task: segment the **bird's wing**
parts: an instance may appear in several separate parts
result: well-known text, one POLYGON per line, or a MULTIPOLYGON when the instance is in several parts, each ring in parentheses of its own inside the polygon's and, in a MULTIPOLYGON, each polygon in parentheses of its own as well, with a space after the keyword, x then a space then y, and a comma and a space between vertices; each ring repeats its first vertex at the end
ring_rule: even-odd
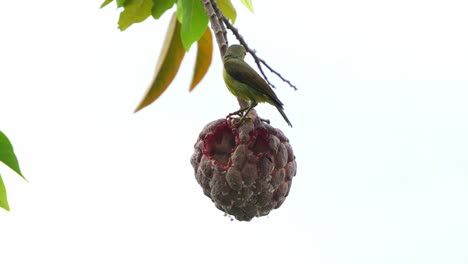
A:
POLYGON ((231 76, 236 80, 247 85, 249 87, 256 90, 256 91, 269 97, 276 105, 281 106, 283 105, 269 85, 261 76, 244 61, 239 59, 231 59, 224 62, 224 67, 227 73, 231 76), (251 70, 245 70, 249 68, 251 70))

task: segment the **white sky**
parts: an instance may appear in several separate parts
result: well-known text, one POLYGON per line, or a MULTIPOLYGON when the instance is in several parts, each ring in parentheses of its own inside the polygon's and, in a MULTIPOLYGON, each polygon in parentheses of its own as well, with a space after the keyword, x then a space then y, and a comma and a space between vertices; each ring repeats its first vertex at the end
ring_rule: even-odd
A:
POLYGON ((159 21, 149 20, 120 33, 117 29, 118 12, 111 6, 99 11, 100 2, 83 1, 73 4, 67 1, 11 1, 3 3, 0 12, 0 128, 12 141, 24 173, 30 182, 26 183, 0 165, 9 196, 11 212, 0 211, 0 263, 255 263, 383 264, 388 263, 468 263, 468 122, 468 15, 468 1, 398 1, 253 1, 256 12, 252 15, 235 0, 239 15, 236 25, 258 54, 299 87, 297 93, 271 76, 294 128, 289 128, 274 107, 262 105, 257 108, 260 115, 269 119, 289 137, 297 157, 298 169, 290 195, 281 208, 248 223, 231 221, 216 209, 197 184, 189 161, 197 135, 205 124, 234 110, 239 106, 223 85, 218 51, 209 74, 194 92, 188 93, 195 48, 189 53, 174 83, 155 104, 136 114, 132 113, 151 79, 170 14, 159 21))

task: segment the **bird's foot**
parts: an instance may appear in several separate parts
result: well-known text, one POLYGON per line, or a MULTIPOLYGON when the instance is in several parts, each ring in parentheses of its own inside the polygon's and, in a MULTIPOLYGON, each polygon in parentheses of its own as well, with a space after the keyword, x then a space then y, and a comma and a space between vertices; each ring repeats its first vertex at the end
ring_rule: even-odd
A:
POLYGON ((252 118, 244 115, 239 118, 230 118, 230 120, 232 120, 233 127, 238 127, 244 122, 251 119, 252 118))
POLYGON ((233 117, 231 116, 236 116, 236 115, 240 117, 242 117, 245 110, 246 109, 240 109, 240 110, 230 113, 226 116, 227 119, 231 119, 233 117))
POLYGON ((244 107, 246 108, 242 108, 238 110, 227 115, 226 118, 229 119, 233 116, 237 115, 238 116, 242 119, 242 117, 246 115, 250 110, 251 107, 244 107), (244 113, 247 109, 247 111, 244 115, 244 113))

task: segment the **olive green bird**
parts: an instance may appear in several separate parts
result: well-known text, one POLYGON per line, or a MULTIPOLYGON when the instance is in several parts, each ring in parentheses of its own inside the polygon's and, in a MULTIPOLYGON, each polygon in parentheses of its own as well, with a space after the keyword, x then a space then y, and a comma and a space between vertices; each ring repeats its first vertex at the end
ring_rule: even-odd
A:
POLYGON ((283 110, 283 103, 278 98, 267 82, 252 68, 244 61, 246 50, 242 45, 230 45, 223 57, 224 68, 223 73, 224 80, 229 91, 238 98, 249 102, 249 106, 240 110, 230 114, 231 115, 242 113, 246 110, 239 121, 239 125, 247 115, 251 109, 255 107, 259 103, 268 103, 276 107, 288 124, 288 125, 292 127, 292 125, 283 110))

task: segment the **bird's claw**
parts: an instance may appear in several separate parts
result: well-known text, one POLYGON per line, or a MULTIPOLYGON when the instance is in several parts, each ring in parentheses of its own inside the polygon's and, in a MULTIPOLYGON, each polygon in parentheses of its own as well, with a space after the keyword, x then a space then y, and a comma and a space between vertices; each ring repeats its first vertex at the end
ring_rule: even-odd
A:
POLYGON ((238 116, 241 118, 234 118, 230 117, 227 119, 232 120, 232 124, 234 127, 238 127, 239 126, 244 122, 252 118, 250 118, 250 117, 242 115, 243 116, 238 116))
POLYGON ((243 117, 239 119, 234 119, 233 121, 233 125, 236 127, 240 126, 243 123, 251 119, 250 117, 243 117))
POLYGON ((244 116, 243 115, 243 112, 246 110, 242 109, 237 111, 236 111, 228 114, 226 117, 226 118, 231 119, 231 117, 236 115, 240 117, 244 116))

